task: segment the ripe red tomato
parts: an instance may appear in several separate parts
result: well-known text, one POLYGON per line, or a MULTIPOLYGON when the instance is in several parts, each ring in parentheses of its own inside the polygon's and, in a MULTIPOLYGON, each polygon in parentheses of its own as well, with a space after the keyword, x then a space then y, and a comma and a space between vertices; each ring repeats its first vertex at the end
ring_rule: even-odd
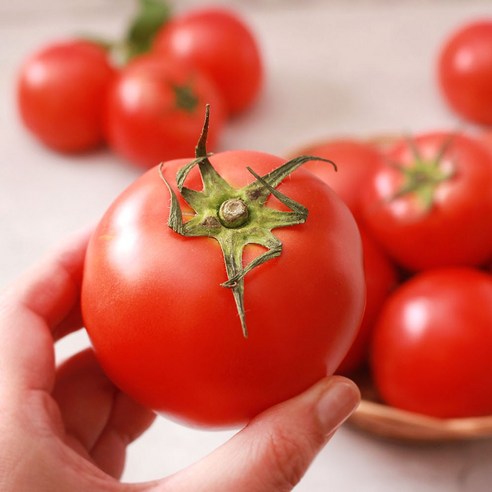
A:
POLYGON ((492 414, 492 275, 470 268, 447 268, 431 270, 418 274, 398 288, 387 301, 374 331, 371 358, 373 378, 382 398, 390 405, 407 410, 441 418, 466 417, 492 414))
POLYGON ((204 8, 190 11, 167 22, 155 38, 153 49, 163 56, 184 61, 204 72, 216 85, 225 102, 229 113, 235 114, 249 107, 258 96, 263 82, 263 66, 258 44, 249 27, 234 13, 221 8, 204 8))
POLYGON ((492 20, 482 20, 468 24, 452 34, 445 42, 439 55, 437 70, 438 80, 442 94, 453 110, 466 119, 477 123, 492 124, 492 20))
POLYGON ((373 329, 383 306, 391 292, 398 285, 398 275, 395 266, 371 237, 364 230, 360 228, 363 247, 363 258, 366 289, 366 305, 364 315, 356 337, 344 359, 336 371, 340 374, 350 374, 361 368, 367 362, 373 329))
POLYGON ((28 58, 21 68, 18 81, 18 106, 23 123, 36 137, 49 147, 62 152, 79 152, 92 149, 103 143, 102 110, 108 87, 115 75, 115 70, 110 64, 106 51, 101 47, 91 42, 80 40, 74 40, 50 45, 28 58))
POLYGON ((149 55, 140 57, 125 67, 110 88, 105 113, 105 131, 108 143, 115 152, 131 162, 146 168, 153 166, 164 160, 186 157, 194 146, 202 126, 205 104, 211 104, 214 114, 214 121, 209 130, 208 141, 212 151, 215 146, 225 121, 224 105, 213 84, 204 76, 192 69, 176 61, 171 62, 154 56, 149 55))
POLYGON ((315 161, 306 163, 305 168, 312 172, 330 186, 342 199, 349 207, 357 219, 359 211, 360 192, 381 161, 382 156, 377 147, 369 143, 349 138, 326 141, 310 145, 302 149, 300 153, 306 155, 313 155, 322 157, 332 160, 338 167, 337 173, 330 168, 317 165, 315 161))
MULTIPOLYGON (((82 308, 87 329, 102 367, 117 385, 140 402, 173 418, 196 425, 227 426, 243 423, 267 407, 297 394, 325 375, 334 371, 352 343, 363 311, 364 285, 360 237, 355 223, 346 206, 328 187, 310 173, 300 169, 278 185, 277 190, 308 208, 309 214, 305 224, 275 229, 273 234, 284 243, 282 254, 256 268, 245 277, 244 303, 250 337, 245 339, 231 290, 220 286, 227 278, 219 243, 210 237, 182 237, 164 224, 170 213, 170 195, 156 168, 152 168, 120 195, 104 216, 88 246, 82 295, 82 308)), ((246 166, 263 176, 284 162, 280 158, 253 151, 233 151, 214 154, 210 160, 215 169, 235 189, 255 181, 246 166)), ((189 160, 165 162, 162 172, 172 188, 176 190, 176 174, 189 160)), ((251 244, 245 247, 243 261, 245 265, 266 251, 263 247, 251 244)), ((196 166, 187 177, 186 187, 195 190, 203 188, 196 166)), ((179 194, 178 198, 185 219, 193 212, 179 194)), ((267 200, 267 208, 286 210, 274 197, 267 200)), ((198 223, 206 227, 220 224, 211 210, 212 219, 198 223)), ((251 192, 250 201, 259 197, 251 192)))
POLYGON ((489 224, 492 211, 492 156, 482 144, 474 138, 461 134, 452 135, 437 132, 419 135, 410 141, 401 140, 387 154, 388 162, 382 165, 363 189, 361 200, 364 223, 373 236, 399 264, 411 270, 418 270, 441 266, 469 266, 482 264, 492 257, 492 229, 489 224))

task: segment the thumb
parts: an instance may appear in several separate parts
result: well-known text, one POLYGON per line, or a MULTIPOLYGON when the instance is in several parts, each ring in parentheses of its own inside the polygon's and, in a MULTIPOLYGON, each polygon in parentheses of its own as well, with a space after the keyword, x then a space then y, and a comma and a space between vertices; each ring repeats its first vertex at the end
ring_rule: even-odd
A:
POLYGON ((332 376, 322 380, 301 395, 275 406, 259 415, 229 441, 196 464, 166 479, 164 484, 174 491, 221 491, 252 492, 289 491, 298 483, 317 454, 341 424, 347 419, 357 406, 360 400, 359 390, 353 382, 340 376, 332 376))

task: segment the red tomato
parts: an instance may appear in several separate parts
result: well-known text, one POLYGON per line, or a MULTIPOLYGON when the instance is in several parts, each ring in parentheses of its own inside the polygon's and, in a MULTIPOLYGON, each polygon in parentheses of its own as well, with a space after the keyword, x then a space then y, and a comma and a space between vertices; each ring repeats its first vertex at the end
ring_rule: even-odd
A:
POLYGON ((361 368, 367 361, 370 343, 374 326, 387 298, 398 283, 398 277, 396 269, 394 265, 370 236, 364 230, 360 229, 362 239, 363 249, 364 270, 366 287, 366 305, 364 315, 357 335, 348 352, 337 370, 338 374, 350 374, 361 368))
POLYGON ((164 25, 154 41, 154 50, 164 56, 182 60, 199 69, 209 76, 216 85, 225 101, 229 114, 235 114, 249 107, 258 96, 263 80, 263 67, 259 48, 256 40, 248 26, 236 14, 221 8, 205 8, 193 10, 173 19, 164 25))
POLYGON ((170 62, 150 55, 137 59, 124 68, 110 89, 106 109, 106 135, 109 145, 115 152, 131 162, 146 168, 153 166, 164 160, 186 157, 194 146, 201 130, 205 105, 210 104, 213 110, 214 122, 209 131, 208 142, 213 151, 225 120, 224 105, 215 88, 209 80, 194 70, 177 62, 170 62))
POLYGON ((492 20, 482 20, 464 26, 456 32, 445 42, 439 57, 437 68, 439 85, 443 95, 452 109, 466 119, 477 123, 492 124, 492 20))
POLYGON ((374 381, 383 399, 390 405, 407 410, 441 418, 468 417, 492 414, 492 277, 488 274, 469 268, 446 268, 426 271, 417 275, 397 289, 387 301, 374 331, 371 358, 374 381))
POLYGON ((402 140, 387 153, 388 163, 382 165, 365 187, 361 199, 363 220, 370 232, 399 264, 411 270, 420 270, 437 266, 478 265, 492 258, 492 228, 489 223, 492 212, 492 156, 479 141, 463 134, 450 135, 443 133, 431 133, 418 136, 410 142, 402 140))
POLYGON ((18 107, 25 126, 40 140, 49 147, 62 152, 79 152, 89 150, 103 143, 102 110, 108 87, 116 72, 109 63, 106 51, 101 47, 88 41, 76 40, 50 45, 28 58, 21 68, 18 83, 18 107))
MULTIPOLYGON (((364 285, 360 237, 355 223, 346 206, 328 187, 310 173, 300 169, 279 185, 276 189, 307 207, 309 214, 305 224, 275 229, 273 234, 284 243, 281 256, 259 266, 245 277, 244 302, 250 337, 244 338, 231 290, 220 286, 227 278, 219 243, 210 237, 182 237, 164 224, 170 212, 170 195, 156 167, 148 171, 125 191, 108 210, 91 239, 87 254, 82 297, 84 319, 97 355, 105 371, 119 387, 142 403, 173 418, 196 425, 225 426, 243 423, 265 408, 297 394, 325 375, 334 371, 352 343, 363 311, 364 285)), ((209 160, 222 177, 237 189, 255 180, 245 166, 264 176, 282 163, 280 158, 253 151, 232 151, 213 155, 209 160)), ((165 162, 162 173, 175 190, 176 174, 189 160, 165 162)), ((262 246, 247 245, 243 259, 245 265, 265 251, 262 246)), ((187 178, 186 187, 195 190, 202 188, 200 175, 195 167, 187 178)), ((267 207, 286 210, 275 198, 269 197, 267 207)), ((178 198, 185 218, 192 212, 179 194, 178 198)))
POLYGON ((305 147, 298 153, 302 154, 320 156, 331 160, 337 165, 338 171, 334 173, 332 168, 325 166, 320 166, 314 161, 306 163, 305 167, 325 182, 338 194, 349 207, 357 218, 359 214, 360 192, 383 158, 378 149, 372 144, 347 138, 322 142, 305 147))

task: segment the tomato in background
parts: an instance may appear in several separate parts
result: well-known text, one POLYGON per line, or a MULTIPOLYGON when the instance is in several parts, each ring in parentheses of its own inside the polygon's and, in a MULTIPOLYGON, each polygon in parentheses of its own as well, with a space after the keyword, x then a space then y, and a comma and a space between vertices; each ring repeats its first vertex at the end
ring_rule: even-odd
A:
POLYGON ((366 287, 366 305, 364 315, 358 333, 347 354, 338 368, 336 373, 349 375, 364 366, 368 359, 369 349, 372 337, 372 333, 380 312, 393 289, 398 285, 398 273, 395 266, 371 237, 364 230, 359 227, 362 239, 363 251, 364 272, 366 287))
POLYGON ((434 132, 419 135, 409 140, 402 139, 385 153, 388 162, 382 164, 362 190, 361 207, 363 222, 368 231, 398 264, 412 271, 445 266, 476 266, 488 261, 492 256, 492 228, 489 223, 492 212, 492 156, 480 141, 468 135, 434 132))
MULTIPOLYGON (((170 195, 156 168, 151 168, 119 196, 102 219, 88 246, 82 294, 82 307, 86 326, 101 365, 112 380, 123 390, 145 405, 188 424, 221 427, 241 424, 269 406, 293 396, 336 369, 353 341, 364 308, 364 285, 360 236, 354 220, 347 207, 328 187, 309 172, 299 169, 279 185, 277 190, 308 208, 309 214, 305 224, 275 229, 275 234, 283 243, 282 254, 256 268, 245 277, 244 301, 250 337, 244 338, 231 291, 219 285, 227 279, 221 249, 211 237, 181 237, 166 225, 170 210, 170 195)), ((262 176, 284 163, 282 159, 263 153, 248 151, 232 151, 214 154, 209 160, 223 178, 237 189, 254 181, 246 165, 262 176)), ((166 179, 175 190, 177 171, 192 159, 166 162, 162 169, 166 179)), ((194 190, 202 189, 201 178, 195 166, 188 176, 186 186, 194 190)), ((243 259, 245 265, 264 251, 263 246, 247 245, 243 259)), ((271 196, 266 206, 282 210, 286 208, 271 196)), ((178 198, 187 218, 191 211, 179 194, 178 198)))
MULTIPOLYGON (((307 162, 304 167, 331 187, 351 210, 357 220, 360 214, 359 205, 361 190, 378 167, 383 158, 381 153, 376 145, 352 138, 340 138, 327 140, 301 147, 298 154, 309 155, 314 155, 332 160, 337 165, 337 171, 328 166, 321 166, 315 161, 307 162)), ((371 336, 372 328, 384 301, 397 282, 397 275, 396 268, 387 256, 369 235, 359 225, 363 247, 364 269, 366 285, 366 306, 364 316, 355 340, 346 356, 337 370, 338 373, 349 374, 360 368, 367 361, 368 347, 371 336)))
POLYGON ((439 85, 444 98, 454 111, 467 120, 482 124, 492 124, 492 20, 481 20, 465 25, 455 32, 445 41, 438 58, 437 71, 439 85))
POLYGON ((60 152, 77 153, 93 149, 103 143, 103 129, 102 116, 104 103, 108 87, 116 73, 109 61, 105 49, 92 42, 80 40, 73 40, 51 44, 34 54, 26 60, 21 68, 18 81, 18 106, 23 123, 35 136, 47 146, 60 152))
POLYGON ((371 358, 373 380, 381 396, 386 403, 395 407, 436 417, 445 418, 472 417, 492 414, 492 275, 470 268, 445 268, 422 272, 400 286, 390 297, 386 303, 374 331, 371 358))
POLYGON ((221 8, 204 8, 192 10, 176 17, 165 24, 154 40, 153 50, 163 56, 183 61, 205 73, 216 85, 225 102, 228 113, 234 115, 244 110, 251 105, 258 96, 263 83, 263 65, 259 46, 250 29, 239 16, 232 12, 221 8))
POLYGON ((208 140, 211 151, 215 147, 225 121, 224 104, 214 85, 203 75, 195 70, 174 60, 171 62, 149 54, 136 59, 124 68, 110 89, 105 110, 105 133, 109 146, 118 154, 127 160, 144 168, 152 167, 164 160, 186 157, 194 147, 203 123, 204 107, 209 103, 213 109, 214 121, 209 130, 208 140))
POLYGON ((312 144, 301 149, 298 153, 306 155, 314 155, 332 160, 337 165, 337 173, 330 167, 317 165, 315 161, 307 163, 304 168, 309 170, 330 186, 343 200, 357 218, 359 214, 359 205, 361 190, 382 160, 382 156, 377 147, 369 143, 350 138, 341 138, 323 141, 317 144, 312 144))

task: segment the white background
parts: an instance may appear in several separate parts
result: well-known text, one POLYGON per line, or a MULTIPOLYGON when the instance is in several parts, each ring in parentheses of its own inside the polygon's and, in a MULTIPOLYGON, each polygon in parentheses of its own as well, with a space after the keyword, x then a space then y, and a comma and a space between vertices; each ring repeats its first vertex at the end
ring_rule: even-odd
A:
MULTIPOLYGON (((237 0, 217 2, 236 8, 252 26, 262 46, 266 68, 266 85, 260 99, 254 108, 228 125, 221 142, 222 149, 247 148, 266 151, 282 155, 302 144, 320 138, 346 135, 365 136, 382 133, 424 131, 438 128, 455 129, 459 123, 443 104, 435 84, 434 66, 439 45, 450 31, 466 21, 492 13, 492 2, 473 0, 395 1, 237 0)), ((34 50, 51 41, 80 33, 119 35, 134 6, 133 0, 0 0, 0 287, 4 286, 68 233, 97 220, 115 196, 141 172, 104 151, 91 155, 71 157, 51 153, 26 134, 18 120, 15 103, 15 78, 20 62, 34 50)), ((320 455, 296 490, 307 492, 333 491, 424 492, 487 491, 492 483, 492 442, 464 442, 451 444, 415 445, 379 440, 344 426, 320 455)), ((136 481, 158 478, 191 463, 227 439, 232 433, 193 431, 160 418, 151 430, 130 448, 125 480, 136 481)), ((61 359, 88 342, 80 332, 62 342, 57 350, 61 359)), ((178 12, 207 1, 176 1, 178 12)))

